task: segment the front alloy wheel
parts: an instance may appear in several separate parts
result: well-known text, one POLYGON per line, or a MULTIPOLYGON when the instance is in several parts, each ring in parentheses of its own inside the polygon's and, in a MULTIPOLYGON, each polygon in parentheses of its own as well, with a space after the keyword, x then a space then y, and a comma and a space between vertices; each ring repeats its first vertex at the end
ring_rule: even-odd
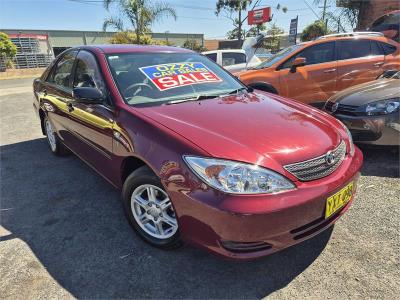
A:
POLYGON ((133 192, 131 198, 131 208, 133 216, 138 224, 146 233, 155 238, 160 239, 167 239, 172 236, 177 232, 178 227, 174 211, 170 200, 167 194, 157 186, 149 184, 145 184, 137 187, 133 192))
POLYGON ((177 248, 182 245, 179 232, 179 228, 176 215, 171 201, 168 195, 164 189, 158 177, 147 166, 143 166, 131 173, 124 182, 122 193, 124 210, 129 222, 142 239, 154 246, 165 249, 172 249, 177 248))

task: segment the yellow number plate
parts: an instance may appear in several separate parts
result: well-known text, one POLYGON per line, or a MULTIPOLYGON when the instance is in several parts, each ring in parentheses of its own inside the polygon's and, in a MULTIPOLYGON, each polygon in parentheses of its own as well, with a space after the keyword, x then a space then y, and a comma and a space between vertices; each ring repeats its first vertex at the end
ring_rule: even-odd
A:
POLYGON ((348 202, 351 200, 353 193, 353 181, 346 186, 338 192, 328 198, 327 199, 326 203, 325 218, 328 218, 336 212, 341 208, 348 202))

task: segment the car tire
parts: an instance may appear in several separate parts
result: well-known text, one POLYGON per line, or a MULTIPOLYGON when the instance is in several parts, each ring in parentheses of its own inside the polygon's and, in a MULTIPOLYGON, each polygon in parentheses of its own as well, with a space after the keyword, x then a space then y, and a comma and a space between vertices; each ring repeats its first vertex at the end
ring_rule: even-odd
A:
POLYGON ((46 116, 43 121, 43 126, 48 144, 51 151, 54 155, 59 156, 64 156, 68 154, 69 153, 68 149, 64 146, 58 137, 55 131, 54 132, 54 127, 51 122, 49 118, 46 116))
POLYGON ((127 178, 124 183, 122 191, 123 209, 130 224, 143 240, 155 247, 168 250, 178 248, 183 245, 179 232, 178 224, 171 201, 168 195, 165 191, 159 179, 147 166, 143 166, 131 173, 127 178))

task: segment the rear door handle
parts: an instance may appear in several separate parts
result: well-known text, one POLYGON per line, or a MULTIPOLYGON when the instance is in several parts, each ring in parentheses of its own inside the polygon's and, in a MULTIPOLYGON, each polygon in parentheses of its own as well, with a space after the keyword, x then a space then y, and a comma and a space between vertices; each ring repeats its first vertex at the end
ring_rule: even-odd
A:
POLYGON ((67 102, 67 105, 66 103, 68 111, 71 112, 74 110, 73 103, 71 102, 67 102))
POLYGON ((379 67, 383 65, 385 63, 383 62, 379 62, 372 65, 375 67, 379 67))
POLYGON ((325 70, 322 72, 327 73, 332 73, 336 71, 336 68, 334 68, 332 69, 325 70))

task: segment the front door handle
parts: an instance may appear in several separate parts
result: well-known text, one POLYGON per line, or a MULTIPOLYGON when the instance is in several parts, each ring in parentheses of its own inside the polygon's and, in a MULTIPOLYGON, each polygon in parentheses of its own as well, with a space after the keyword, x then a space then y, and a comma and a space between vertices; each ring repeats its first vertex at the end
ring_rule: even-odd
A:
POLYGON ((332 69, 325 70, 322 72, 327 73, 332 73, 336 71, 336 68, 334 68, 332 69))
POLYGON ((385 63, 383 62, 379 62, 372 65, 375 67, 379 67, 383 65, 385 63))
POLYGON ((74 109, 72 102, 67 102, 67 108, 69 112, 72 112, 74 109))

